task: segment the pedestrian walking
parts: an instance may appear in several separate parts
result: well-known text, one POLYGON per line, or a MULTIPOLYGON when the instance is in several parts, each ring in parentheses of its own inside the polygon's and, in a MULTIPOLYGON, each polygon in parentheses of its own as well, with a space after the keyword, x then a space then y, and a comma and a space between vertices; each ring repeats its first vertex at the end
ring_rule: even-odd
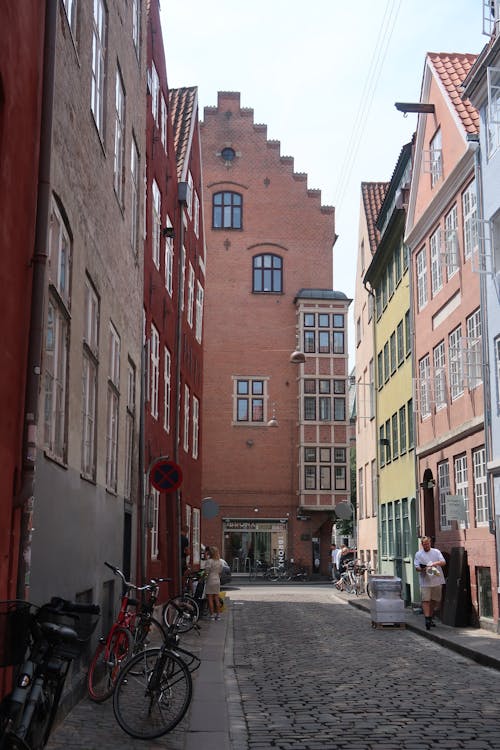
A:
POLYGON ((223 567, 218 548, 214 546, 207 548, 209 557, 205 564, 206 583, 205 592, 209 607, 211 620, 219 620, 221 607, 220 602, 220 577, 223 567))
POLYGON ((415 553, 414 563, 415 567, 419 573, 422 604, 422 608, 424 613, 426 630, 430 630, 435 624, 433 618, 435 611, 440 608, 442 595, 442 587, 445 582, 444 574, 442 569, 447 564, 439 549, 432 547, 430 537, 424 536, 421 540, 422 548, 415 553))
POLYGON ((330 548, 331 552, 331 573, 332 581, 334 582, 338 579, 340 574, 338 570, 338 563, 339 551, 335 543, 333 543, 330 548))

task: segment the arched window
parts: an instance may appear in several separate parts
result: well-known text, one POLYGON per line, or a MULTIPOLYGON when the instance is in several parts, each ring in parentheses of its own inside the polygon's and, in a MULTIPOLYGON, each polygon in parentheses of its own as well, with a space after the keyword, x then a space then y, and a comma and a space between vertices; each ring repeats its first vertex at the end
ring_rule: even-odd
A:
POLYGON ((242 196, 234 192, 220 192, 213 195, 213 229, 242 229, 242 196))
POLYGON ((281 257, 273 254, 264 254, 253 257, 253 292, 276 293, 281 293, 283 289, 283 262, 281 257))

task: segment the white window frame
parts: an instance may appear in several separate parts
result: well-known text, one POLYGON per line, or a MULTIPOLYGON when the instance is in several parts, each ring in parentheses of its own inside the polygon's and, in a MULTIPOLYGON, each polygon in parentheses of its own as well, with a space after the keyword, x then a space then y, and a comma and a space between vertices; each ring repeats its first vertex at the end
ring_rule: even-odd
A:
POLYGON ((420 411, 421 420, 430 416, 431 412, 431 406, 430 377, 431 373, 430 366, 430 357, 428 353, 425 356, 421 358, 418 364, 419 368, 419 389, 420 411))
POLYGON ((199 418, 200 412, 199 405, 199 401, 193 394, 192 401, 192 455, 194 459, 197 459, 199 454, 199 418))
POLYGON ((130 225, 131 235, 130 233, 131 247, 135 255, 138 251, 139 217, 139 212, 140 192, 139 188, 140 174, 140 165, 138 148, 134 137, 131 138, 131 160, 130 165, 131 187, 131 220, 130 225))
POLYGON ((109 333, 108 387, 107 399, 106 442, 106 488, 115 493, 117 492, 118 478, 118 446, 119 424, 119 396, 120 374, 120 353, 121 345, 120 338, 114 326, 110 322, 109 333))
POLYGON ((155 266, 159 271, 160 265, 161 230, 161 193, 156 180, 153 180, 152 187, 152 258, 155 266))
POLYGON ((440 522, 440 530, 448 530, 451 528, 451 524, 446 515, 446 496, 450 494, 450 483, 449 460, 447 459, 437 464, 438 484, 439 500, 440 522))
POLYGON ((161 93, 161 141, 166 153, 167 151, 167 119, 168 115, 167 106, 163 93, 161 93))
POLYGON ((124 190, 124 160, 125 138, 125 92, 121 73, 118 67, 116 72, 115 93, 115 130, 114 153, 114 185, 115 193, 119 202, 120 206, 123 206, 124 190))
POLYGON ((497 337, 494 342, 495 352, 496 379, 496 385, 497 407, 497 414, 500 413, 500 337, 497 337))
POLYGON ((132 0, 132 38, 134 46, 138 60, 139 60, 140 56, 140 43, 141 21, 141 0, 132 0))
POLYGON ((150 486, 149 502, 150 500, 150 518, 151 540, 151 546, 150 555, 151 559, 157 559, 159 554, 159 518, 160 492, 155 488, 150 486))
POLYGON ((472 255, 478 251, 478 242, 477 205, 476 183, 474 179, 465 190, 462 195, 463 224, 464 238, 464 256, 467 261, 472 255))
POLYGON ((444 239, 446 263, 447 275, 448 280, 452 278, 459 269, 458 225, 457 205, 455 204, 445 217, 445 235, 444 239))
POLYGON ((99 299, 89 279, 85 278, 84 303, 82 368, 82 420, 81 469, 83 476, 95 481, 96 475, 96 449, 97 407, 98 355, 99 305, 99 299))
POLYGON ((188 215, 190 219, 192 218, 193 202, 193 179, 192 175, 190 171, 188 171, 188 180, 187 203, 187 207, 186 205, 188 215))
POLYGON ((460 528, 469 528, 469 515, 468 492, 468 474, 467 455, 463 454, 454 458, 455 489, 456 495, 460 495, 464 497, 465 505, 465 512, 466 520, 459 523, 460 528))
POLYGON ((159 103, 160 87, 159 78, 154 62, 152 62, 151 77, 151 85, 152 107, 152 112, 154 120, 157 126, 159 123, 159 103))
POLYGON ((460 325, 448 334, 448 362, 449 384, 450 397, 452 402, 463 394, 463 369, 461 325, 460 325))
POLYGON ((151 365, 150 369, 151 373, 151 392, 150 399, 151 415, 154 419, 158 419, 159 397, 158 393, 159 385, 160 353, 159 351, 160 343, 159 331, 152 322, 151 327, 150 354, 150 359, 151 365))
POLYGON ((474 495, 476 526, 489 526, 489 514, 487 484, 486 461, 486 452, 484 447, 472 451, 473 476, 474 486, 474 495))
POLYGON ((204 301, 204 288, 198 280, 197 282, 196 305, 196 314, 195 337, 197 342, 201 343, 202 339, 203 325, 204 301))
POLYGON ((67 372, 69 353, 69 322, 56 298, 50 293, 48 304, 48 312, 46 330, 44 365, 44 389, 45 393, 44 402, 44 444, 49 453, 62 461, 66 460, 67 402, 68 376, 67 372))
POLYGON ((91 109, 98 132, 102 140, 104 131, 104 86, 106 75, 105 45, 106 25, 106 7, 103 0, 93 0, 92 52, 92 69, 91 92, 91 109))
POLYGON ((199 197, 197 191, 194 191, 194 209, 193 226, 193 230, 196 237, 199 238, 200 213, 200 202, 199 197))
POLYGON ((69 26, 74 40, 76 39, 77 13, 77 0, 63 0, 63 3, 65 10, 69 26))
POLYGON ((183 442, 183 447, 185 452, 189 452, 189 438, 190 416, 190 391, 189 386, 185 384, 184 389, 184 419, 183 442))
POLYGON ((188 325, 192 328, 193 327, 194 307, 194 296, 195 276, 194 269, 190 261, 188 267, 188 287, 187 310, 187 321, 188 325))
POLYGON ((487 141, 488 157, 491 158, 500 147, 500 68, 496 67, 487 67, 487 86, 488 92, 487 113, 486 117, 487 121, 487 126, 486 130, 487 136, 487 141))
POLYGON ((65 306, 69 309, 71 304, 70 291, 72 254, 70 237, 59 209, 54 199, 52 197, 51 213, 49 225, 49 264, 48 268, 49 272, 49 281, 55 288, 65 306))
POLYGON ((467 333, 466 352, 464 366, 466 370, 464 375, 468 383, 469 388, 474 388, 483 383, 482 370, 482 337, 481 310, 479 308, 466 318, 466 329, 467 333))
POLYGON ((441 341, 433 350, 434 385, 434 393, 435 407, 437 411, 445 407, 447 403, 446 392, 446 370, 445 347, 444 341, 441 341))
POLYGON ((417 290, 418 309, 421 310, 427 305, 428 300, 427 277, 427 261, 426 250, 425 246, 416 255, 417 290))
POLYGON ((442 141, 442 137, 441 128, 438 128, 430 141, 429 148, 430 165, 431 183, 431 187, 434 187, 443 176, 443 164, 442 141))
POLYGON ((164 346, 164 414, 163 425, 164 429, 168 434, 170 431, 171 403, 171 388, 172 384, 171 379, 171 355, 168 348, 164 346))
POLYGON ((430 237, 429 241, 430 245, 431 280, 431 290, 433 297, 442 289, 443 285, 442 260, 441 245, 441 231, 439 227, 430 237))

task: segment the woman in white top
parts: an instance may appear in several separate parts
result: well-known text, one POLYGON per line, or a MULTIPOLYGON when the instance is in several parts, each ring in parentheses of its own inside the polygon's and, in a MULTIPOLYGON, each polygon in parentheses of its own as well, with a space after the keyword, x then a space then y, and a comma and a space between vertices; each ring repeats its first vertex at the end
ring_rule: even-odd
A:
POLYGON ((209 559, 206 561, 204 570, 207 577, 206 580, 205 592, 209 607, 212 620, 220 620, 220 577, 223 567, 218 548, 216 547, 208 547, 209 559))

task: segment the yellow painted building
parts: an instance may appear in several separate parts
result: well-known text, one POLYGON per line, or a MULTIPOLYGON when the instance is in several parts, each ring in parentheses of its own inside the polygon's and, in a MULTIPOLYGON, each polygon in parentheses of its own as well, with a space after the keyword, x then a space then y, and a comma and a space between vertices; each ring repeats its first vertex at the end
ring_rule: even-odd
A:
POLYGON ((365 283, 375 294, 374 325, 374 354, 376 378, 376 416, 378 483, 378 573, 401 577, 403 586, 402 593, 406 603, 419 601, 418 583, 413 564, 413 556, 418 547, 417 526, 413 401, 412 396, 412 340, 410 320, 410 287, 407 251, 403 243, 407 198, 410 184, 412 143, 408 143, 403 147, 377 220, 380 239, 375 253, 365 275, 365 283))

